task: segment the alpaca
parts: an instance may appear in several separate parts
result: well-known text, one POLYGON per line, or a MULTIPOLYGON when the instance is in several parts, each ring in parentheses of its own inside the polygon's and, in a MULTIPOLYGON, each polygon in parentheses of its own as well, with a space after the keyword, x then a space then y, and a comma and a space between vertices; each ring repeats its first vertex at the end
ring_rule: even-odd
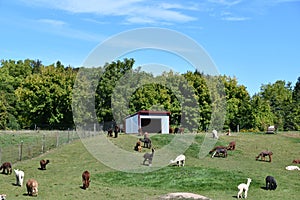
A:
POLYGON ((260 153, 256 158, 256 160, 260 159, 258 158, 261 157, 261 160, 265 161, 265 157, 268 156, 269 156, 269 162, 273 161, 272 160, 272 155, 274 154, 270 151, 264 151, 260 153))
POLYGON ((145 162, 148 161, 150 167, 152 164, 152 162, 155 150, 156 149, 152 148, 152 153, 151 154, 149 153, 145 153, 143 157, 144 157, 143 165, 145 165, 145 162))
POLYGON ((152 144, 151 139, 147 137, 143 138, 145 139, 140 138, 139 140, 144 143, 143 146, 145 148, 151 148, 152 144))
POLYGON ((277 187, 277 183, 274 177, 270 176, 267 176, 265 180, 266 182, 266 190, 275 190, 277 187))
POLYGON ((90 179, 90 173, 88 171, 84 171, 82 175, 82 180, 83 186, 82 187, 83 189, 87 189, 89 187, 90 179))
POLYGON ((233 141, 231 142, 230 142, 227 148, 227 150, 235 150, 236 143, 237 142, 233 141))
POLYGON ((217 148, 213 154, 212 154, 211 158, 213 158, 215 155, 220 156, 220 154, 223 154, 224 159, 226 156, 227 158, 227 149, 225 148, 217 148))
POLYGON ((134 150, 140 152, 142 151, 141 141, 137 141, 136 146, 135 144, 134 150))
POLYGON ((218 139, 219 138, 218 135, 217 131, 215 130, 212 131, 212 136, 214 139, 218 139))
POLYGON ((27 192, 29 196, 37 196, 38 194, 38 182, 34 179, 29 179, 26 183, 27 192))
POLYGON ((0 200, 6 200, 6 194, 0 194, 0 200))
POLYGON ((210 154, 216 151, 216 149, 224 149, 222 148, 226 149, 228 147, 222 146, 217 146, 213 148, 209 153, 210 154))
POLYGON ((18 169, 14 169, 14 170, 16 177, 16 184, 17 186, 21 186, 22 188, 24 177, 24 172, 18 169))
POLYGON ((249 189, 250 184, 252 180, 249 178, 247 178, 247 184, 243 183, 239 184, 238 187, 239 191, 237 195, 237 198, 241 198, 240 197, 242 198, 242 194, 244 190, 244 196, 245 200, 247 198, 247 194, 249 189))
POLYGON ((284 169, 289 170, 300 170, 300 168, 297 166, 288 166, 284 169))
POLYGON ((292 161, 292 163, 299 164, 300 164, 300 159, 296 159, 292 161))
POLYGON ((109 129, 107 135, 107 136, 112 137, 113 137, 113 130, 111 129, 109 129))
POLYGON ((4 170, 2 172, 2 174, 5 174, 7 175, 12 173, 12 164, 9 162, 5 162, 0 166, 0 170, 4 170), (5 172, 6 170, 6 173, 5 172))
POLYGON ((42 170, 46 170, 46 165, 51 162, 48 160, 43 160, 45 159, 41 160, 40 161, 40 169, 42 170))
POLYGON ((185 159, 186 159, 185 155, 182 154, 178 156, 174 159, 176 160, 170 160, 170 164, 175 164, 180 167, 180 166, 184 166, 185 164, 185 159))

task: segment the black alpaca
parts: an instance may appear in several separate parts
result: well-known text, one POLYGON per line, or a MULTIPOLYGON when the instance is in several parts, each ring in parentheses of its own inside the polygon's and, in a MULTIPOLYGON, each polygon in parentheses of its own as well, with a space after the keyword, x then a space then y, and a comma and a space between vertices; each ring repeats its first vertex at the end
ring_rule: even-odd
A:
POLYGON ((274 177, 270 176, 267 176, 265 180, 266 180, 266 190, 275 190, 277 187, 277 183, 274 177))
POLYGON ((143 157, 144 157, 143 165, 145 165, 145 162, 148 161, 150 167, 152 164, 152 160, 154 155, 155 149, 152 148, 152 153, 151 154, 149 153, 145 153, 143 157))
POLYGON ((140 138, 139 140, 144 143, 143 146, 145 148, 151 148, 152 144, 151 139, 149 138, 143 138, 145 139, 140 138))

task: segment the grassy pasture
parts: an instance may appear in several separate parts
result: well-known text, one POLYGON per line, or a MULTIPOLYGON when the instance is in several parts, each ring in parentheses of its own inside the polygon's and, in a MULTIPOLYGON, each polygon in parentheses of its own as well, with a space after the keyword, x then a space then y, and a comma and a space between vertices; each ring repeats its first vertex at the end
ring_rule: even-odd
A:
MULTIPOLYGON (((190 192, 200 194, 218 200, 236 199, 238 183, 246 182, 247 176, 252 179, 247 199, 263 200, 268 199, 276 200, 289 199, 298 199, 300 186, 300 176, 299 171, 286 171, 285 167, 292 164, 292 160, 300 157, 300 133, 280 133, 272 135, 249 133, 239 133, 232 136, 221 136, 216 145, 226 145, 231 141, 235 140, 237 144, 235 152, 230 150, 227 158, 212 158, 208 155, 202 159, 198 159, 198 153, 204 138, 204 134, 198 134, 192 144, 185 153, 187 159, 185 167, 168 166, 149 173, 128 173, 114 170, 104 165, 90 154, 79 140, 67 145, 60 146, 38 157, 15 163, 14 168, 25 170, 25 179, 34 178, 39 181, 39 195, 36 199, 69 199, 150 199, 157 199, 161 195, 171 192, 190 192), (261 188, 265 186, 265 178, 268 174, 275 177, 278 183, 278 188, 274 191, 267 191, 261 188), (81 175, 84 170, 89 170, 91 174, 91 187, 86 190, 81 190, 81 175), (267 149, 273 151, 273 162, 255 161, 255 157, 262 151, 267 149), (38 170, 40 159, 49 159, 50 163, 45 171, 38 170)), ((25 195, 27 188, 14 186, 15 180, 14 175, 6 175, 0 174, 0 193, 7 193, 7 199, 29 199, 33 198, 25 195)), ((137 140, 135 136, 125 135, 120 135, 119 138, 110 138, 111 142, 125 150, 133 152, 133 146, 137 140)), ((174 135, 151 135, 154 146, 158 149, 169 143, 174 135)), ((143 149, 139 162, 143 161, 142 156, 144 152, 150 152, 150 149, 143 149)))

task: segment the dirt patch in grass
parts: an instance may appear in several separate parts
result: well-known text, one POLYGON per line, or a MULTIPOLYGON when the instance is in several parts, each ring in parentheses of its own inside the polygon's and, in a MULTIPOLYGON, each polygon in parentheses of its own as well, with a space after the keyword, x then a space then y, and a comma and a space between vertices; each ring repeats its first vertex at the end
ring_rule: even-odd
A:
POLYGON ((281 135, 285 136, 286 137, 296 138, 300 138, 300 133, 294 132, 290 132, 292 133, 282 133, 281 135))
POLYGON ((192 193, 181 192, 177 192, 175 193, 170 193, 159 197, 159 199, 163 200, 172 199, 191 199, 204 200, 208 200, 210 199, 204 196, 192 193))

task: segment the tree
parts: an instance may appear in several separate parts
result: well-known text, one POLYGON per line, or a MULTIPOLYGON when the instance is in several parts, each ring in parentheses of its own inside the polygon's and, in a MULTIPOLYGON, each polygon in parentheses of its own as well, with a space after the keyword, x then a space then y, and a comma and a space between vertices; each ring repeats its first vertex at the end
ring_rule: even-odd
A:
POLYGON ((259 94, 263 100, 268 102, 270 104, 271 110, 274 115, 274 124, 277 128, 279 130, 288 130, 290 129, 289 120, 286 120, 288 115, 291 111, 292 99, 292 91, 291 84, 290 82, 286 83, 286 82, 282 80, 277 80, 274 84, 270 84, 262 85, 261 90, 259 94))
POLYGON ((47 128, 54 129, 54 128, 63 129, 68 128, 73 126, 71 105, 72 99, 72 90, 75 78, 76 72, 70 68, 65 68, 61 66, 50 65, 46 67, 40 67, 40 73, 35 73, 28 76, 26 78, 20 87, 16 89, 16 96, 17 96, 19 105, 24 109, 21 120, 25 127, 29 127, 34 124, 43 128, 47 128))

